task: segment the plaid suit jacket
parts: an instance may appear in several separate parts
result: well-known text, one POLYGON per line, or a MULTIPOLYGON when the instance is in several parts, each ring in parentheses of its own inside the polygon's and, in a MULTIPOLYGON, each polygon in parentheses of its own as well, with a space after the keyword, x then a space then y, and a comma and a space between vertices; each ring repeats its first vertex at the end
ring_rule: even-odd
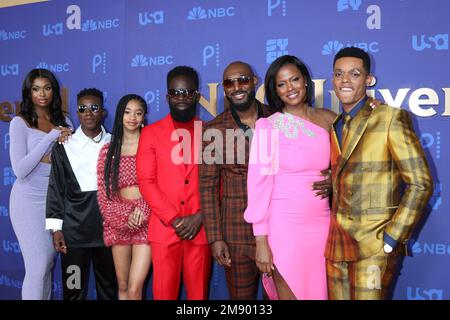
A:
POLYGON ((334 128, 334 124, 341 119, 342 113, 335 119, 331 135, 331 158, 333 193, 332 211, 330 229, 325 254, 327 259, 335 261, 353 261, 366 258, 373 255, 382 248, 384 231, 399 242, 400 248, 406 249, 408 240, 424 209, 433 191, 432 179, 424 152, 412 126, 411 120, 407 111, 385 105, 372 109, 369 104, 370 98, 350 123, 347 139, 341 151, 334 128))
MULTIPOLYGON (((222 239, 229 244, 248 244, 253 245, 255 241, 251 224, 247 223, 244 219, 244 212, 247 206, 247 177, 249 153, 249 139, 245 139, 244 143, 236 143, 239 138, 234 140, 235 143, 230 144, 230 140, 226 141, 227 129, 236 130, 235 132, 243 132, 236 123, 228 107, 225 111, 203 126, 203 160, 199 167, 200 182, 201 206, 203 214, 203 222, 209 244, 222 239), (224 139, 211 139, 212 141, 204 141, 209 139, 207 131, 212 134, 221 133, 224 139), (215 159, 214 163, 206 163, 205 158, 209 153, 215 159)), ((267 105, 261 104, 265 118, 270 115, 267 105)))

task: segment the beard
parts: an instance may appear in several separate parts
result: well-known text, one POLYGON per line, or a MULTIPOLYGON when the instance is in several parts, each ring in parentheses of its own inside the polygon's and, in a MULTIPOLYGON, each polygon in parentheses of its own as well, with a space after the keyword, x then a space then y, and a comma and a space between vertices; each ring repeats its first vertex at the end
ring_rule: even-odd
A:
POLYGON ((193 102, 192 104, 188 105, 188 107, 181 110, 177 108, 174 104, 169 103, 170 113, 173 119, 174 120, 178 122, 188 122, 195 118, 196 112, 196 110, 197 102, 193 102))
MULTIPOLYGON (((241 112, 247 111, 254 102, 255 101, 256 93, 254 89, 253 91, 249 92, 247 96, 247 99, 241 102, 237 103, 234 102, 231 97, 227 96, 226 97, 229 103, 231 108, 232 108, 236 111, 241 112)), ((243 92, 248 93, 245 91, 236 91, 238 92, 234 92, 234 94, 245 93, 243 92)))

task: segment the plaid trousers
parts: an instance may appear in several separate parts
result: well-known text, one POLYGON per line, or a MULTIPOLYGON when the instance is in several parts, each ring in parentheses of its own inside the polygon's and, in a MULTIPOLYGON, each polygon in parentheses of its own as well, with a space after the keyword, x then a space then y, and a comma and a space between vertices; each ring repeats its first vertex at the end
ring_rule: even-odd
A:
POLYGON ((393 281, 398 270, 403 257, 395 249, 391 254, 386 254, 382 248, 375 255, 361 260, 353 261, 336 261, 326 260, 328 294, 330 300, 385 300, 390 298, 393 281))

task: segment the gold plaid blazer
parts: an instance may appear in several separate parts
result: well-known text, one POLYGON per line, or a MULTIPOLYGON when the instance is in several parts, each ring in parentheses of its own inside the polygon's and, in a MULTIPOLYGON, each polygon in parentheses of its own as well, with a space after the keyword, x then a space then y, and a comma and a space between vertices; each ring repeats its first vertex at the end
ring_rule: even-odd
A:
POLYGON ((343 115, 336 116, 331 134, 331 159, 333 194, 330 228, 325 253, 326 258, 333 261, 353 261, 372 256, 384 245, 383 236, 385 232, 398 242, 398 246, 401 251, 407 249, 407 242, 425 207, 433 191, 432 179, 424 152, 412 126, 408 111, 384 105, 372 109, 369 105, 371 98, 366 103, 351 121, 346 141, 341 150, 334 127, 343 115))

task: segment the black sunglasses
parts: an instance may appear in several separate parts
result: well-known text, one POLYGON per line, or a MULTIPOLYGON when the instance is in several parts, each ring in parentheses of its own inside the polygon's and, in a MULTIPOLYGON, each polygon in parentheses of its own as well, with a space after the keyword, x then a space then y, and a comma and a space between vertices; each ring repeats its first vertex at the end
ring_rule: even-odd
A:
POLYGON ((88 108, 91 112, 95 113, 99 112, 101 108, 101 106, 97 104, 93 104, 89 105, 78 105, 78 112, 80 113, 84 113, 88 108))
POLYGON ((237 82, 240 86, 243 85, 248 85, 250 82, 252 78, 248 76, 243 75, 235 78, 232 78, 224 79, 222 84, 224 88, 231 88, 233 87, 235 82, 237 82))
POLYGON ((185 97, 192 98, 196 93, 197 95, 198 91, 194 89, 189 89, 183 88, 181 89, 169 89, 168 91, 168 95, 173 98, 178 97, 185 97))

